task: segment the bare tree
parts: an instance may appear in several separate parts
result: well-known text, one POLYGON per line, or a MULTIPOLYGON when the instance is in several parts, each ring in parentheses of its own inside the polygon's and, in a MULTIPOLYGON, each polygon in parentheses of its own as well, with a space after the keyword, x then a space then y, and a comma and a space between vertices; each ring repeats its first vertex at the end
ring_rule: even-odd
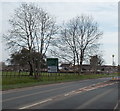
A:
MULTIPOLYGON (((29 50, 29 54, 31 55, 31 52, 36 51, 41 53, 42 57, 46 54, 46 50, 47 51, 52 38, 53 38, 56 33, 58 28, 57 28, 55 20, 45 11, 37 6, 36 6, 33 4, 29 4, 23 3, 25 4, 21 4, 19 8, 16 9, 14 14, 12 18, 10 18, 9 22, 11 26, 11 29, 10 29, 8 34, 3 36, 7 42, 7 46, 8 45, 10 49, 19 50, 23 48, 25 48, 29 50)), ((30 71, 30 75, 34 74, 33 73, 34 68, 33 65, 32 58, 30 55, 29 61, 30 71)), ((42 58, 41 59, 42 61, 42 58)))
POLYGON ((82 68, 82 64, 86 57, 89 56, 95 52, 98 49, 99 45, 98 41, 103 33, 100 30, 99 32, 98 26, 96 22, 94 22, 93 18, 89 16, 85 16, 83 15, 72 19, 63 26, 61 32, 61 38, 59 38, 59 41, 62 41, 58 44, 59 43, 55 43, 58 45, 56 45, 59 49, 61 52, 60 54, 64 55, 65 58, 70 60, 71 57, 73 62, 75 66, 76 63, 78 65, 79 73, 81 73, 82 68))

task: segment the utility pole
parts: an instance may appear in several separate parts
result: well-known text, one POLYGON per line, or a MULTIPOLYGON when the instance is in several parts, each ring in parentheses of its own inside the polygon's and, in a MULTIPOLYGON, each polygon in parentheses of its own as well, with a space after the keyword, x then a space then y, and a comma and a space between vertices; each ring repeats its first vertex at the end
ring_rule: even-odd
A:
POLYGON ((115 55, 112 55, 112 66, 116 66, 115 65, 114 59, 115 55))
POLYGON ((114 68, 115 64, 115 63, 114 59, 115 55, 112 55, 112 63, 113 69, 112 67, 113 71, 114 74, 115 71, 115 66, 114 68))

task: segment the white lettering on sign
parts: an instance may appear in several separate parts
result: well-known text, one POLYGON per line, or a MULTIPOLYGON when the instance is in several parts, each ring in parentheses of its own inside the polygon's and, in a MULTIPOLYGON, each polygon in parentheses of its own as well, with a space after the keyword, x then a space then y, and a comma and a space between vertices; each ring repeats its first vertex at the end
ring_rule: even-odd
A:
POLYGON ((57 66, 48 66, 48 72, 57 72, 57 66))

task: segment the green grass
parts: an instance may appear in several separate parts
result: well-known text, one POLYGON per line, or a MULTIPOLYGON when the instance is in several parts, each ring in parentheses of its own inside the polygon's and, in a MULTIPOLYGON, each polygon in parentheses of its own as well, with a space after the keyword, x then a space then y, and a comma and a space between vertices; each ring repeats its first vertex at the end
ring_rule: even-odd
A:
POLYGON ((20 73, 16 71, 11 71, 13 72, 9 71, 5 71, 1 73, 3 74, 2 75, 6 76, 9 75, 29 75, 29 72, 20 72, 20 73))
MULTIPOLYGON (((50 74, 46 73, 42 73, 40 77, 37 79, 33 78, 35 77, 23 76, 12 76, 14 77, 10 76, 12 77, 8 76, 3 76, 2 79, 2 90, 12 89, 15 88, 19 88, 23 87, 32 86, 44 84, 58 83, 59 82, 74 81, 78 80, 91 79, 105 77, 110 77, 117 76, 117 74, 92 74, 86 75, 70 74, 62 73, 54 74, 56 73, 50 74)), ((9 73, 11 73, 10 71, 9 73)))

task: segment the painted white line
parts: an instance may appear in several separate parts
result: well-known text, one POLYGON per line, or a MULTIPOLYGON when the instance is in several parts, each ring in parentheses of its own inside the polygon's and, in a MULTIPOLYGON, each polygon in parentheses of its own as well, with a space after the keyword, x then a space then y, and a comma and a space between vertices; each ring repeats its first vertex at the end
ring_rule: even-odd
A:
MULTIPOLYGON (((76 81, 72 81, 70 82, 63 82, 51 84, 40 85, 34 86, 25 87, 21 88, 11 89, 3 91, 2 90, 2 94, 7 94, 11 93, 24 91, 33 89, 34 87, 35 89, 39 87, 40 88, 42 88, 50 86, 55 86, 63 84, 75 83, 76 81)), ((84 80, 80 80, 76 82, 79 82, 80 83, 91 80, 91 81, 94 80, 98 80, 96 79, 88 79, 84 80)), ((104 79, 102 78, 97 78, 100 79, 104 79)))
POLYGON ((75 91, 72 91, 73 94, 75 91))
MULTIPOLYGON (((28 97, 28 96, 32 96, 37 94, 40 94, 45 92, 50 92, 50 91, 53 91, 58 89, 68 88, 68 87, 71 87, 71 85, 70 86, 64 86, 59 88, 50 89, 51 90, 41 91, 41 92, 36 92, 37 93, 27 94, 27 95, 22 95, 22 96, 12 97, 12 98, 4 99, 2 102, 10 101, 10 100, 14 100, 19 98, 28 97)), ((31 89, 32 87, 26 88, 26 89, 25 88, 22 88, 26 90, 26 89, 31 89)), ((80 81, 80 83, 84 81, 87 81, 87 80, 82 80, 82 81, 80 81)), ((88 88, 88 86, 85 87, 83 87, 83 89, 88 88)), ((20 90, 20 91, 24 91, 20 89, 16 91, 16 92, 20 90)), ((40 86, 34 86, 34 89, 35 87, 40 87, 40 86)), ((59 84, 64 84, 64 83, 59 83, 59 84)), ((47 85, 48 87, 49 85, 51 86, 51 84, 47 85)), ((42 86, 41 89, 42 87, 46 87, 46 86, 42 86)), ((92 84, 92 85, 96 85, 96 84, 92 84)), ((73 83, 73 82, 70 82, 70 83, 73 83)), ((99 84, 98 82, 97 84, 99 84)), ((72 92, 74 92, 73 90, 72 92)), ((100 82, 101 83, 101 82, 100 82)), ((74 85, 73 85, 74 86, 74 85)))
POLYGON ((118 109, 118 106, 120 102, 120 100, 119 100, 114 108, 114 110, 118 109))
POLYGON ((114 110, 116 110, 118 106, 118 102, 114 108, 114 110))
POLYGON ((64 94, 64 96, 68 96, 74 94, 75 92, 76 91, 71 91, 71 92, 64 94))
POLYGON ((82 92, 83 91, 79 91, 74 94, 78 94, 82 92))
POLYGON ((43 93, 50 92, 60 89, 68 88, 72 86, 62 86, 64 87, 56 88, 52 89, 43 91, 37 92, 31 94, 21 95, 23 96, 14 97, 2 100, 2 102, 4 102, 17 99, 27 97, 32 96, 43 93))
POLYGON ((111 83, 109 84, 101 85, 99 86, 91 87, 92 85, 88 88, 82 88, 81 90, 74 93, 72 94, 80 94, 78 93, 89 91, 97 89, 103 87, 115 84, 116 83, 111 83))
MULTIPOLYGON (((63 84, 64 84, 68 85, 66 84, 76 83, 76 81, 72 81, 70 82, 63 82, 50 84, 40 85, 34 86, 30 86, 21 88, 11 89, 2 91, 2 94, 7 94, 17 92, 23 91, 30 90, 34 88, 39 88, 37 87, 42 88, 50 86, 55 86, 63 84)), ((81 83, 87 81, 89 81, 89 79, 85 80, 81 80, 77 82, 81 83)), ((91 80, 92 80, 92 79, 91 78, 91 80)))
MULTIPOLYGON (((92 85, 91 86, 82 88, 77 91, 72 91, 68 93, 64 94, 64 96, 67 96, 77 94, 83 92, 90 91, 98 88, 103 87, 114 84, 116 83, 110 83, 112 84, 108 84, 97 86, 98 87, 94 86, 96 87, 91 87, 92 85)), ((38 105, 45 103, 49 101, 50 101, 57 99, 55 98, 59 96, 57 96, 55 97, 49 98, 45 100, 41 101, 37 103, 36 103, 26 106, 19 108, 20 109, 25 109, 38 105)))
POLYGON ((69 94, 65 94, 64 96, 69 96, 69 94))
POLYGON ((26 109, 37 105, 45 103, 49 101, 52 101, 52 99, 48 99, 44 100, 34 104, 23 107, 19 108, 20 109, 26 109))
POLYGON ((94 98, 90 99, 84 103, 82 104, 78 107, 75 109, 83 109, 87 107, 89 105, 97 101, 102 97, 108 94, 112 91, 114 90, 112 89, 111 89, 107 91, 95 96, 94 98))

